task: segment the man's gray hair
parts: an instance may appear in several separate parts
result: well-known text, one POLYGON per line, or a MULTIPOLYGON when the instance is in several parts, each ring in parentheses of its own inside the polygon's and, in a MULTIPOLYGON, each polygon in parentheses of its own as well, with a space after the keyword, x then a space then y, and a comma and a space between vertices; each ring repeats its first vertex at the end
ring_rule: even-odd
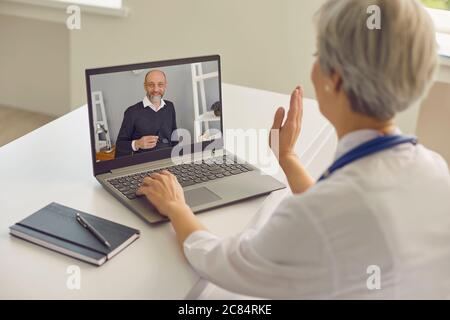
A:
POLYGON ((438 64, 437 46, 433 21, 423 6, 416 0, 328 0, 316 14, 318 36, 317 41, 319 61, 322 70, 329 75, 336 71, 340 73, 343 80, 342 87, 349 98, 353 111, 382 120, 392 119, 397 112, 401 112, 420 100, 426 95, 433 81, 438 64), (373 5, 379 6, 381 14, 381 29, 370 29, 366 23, 371 16, 367 9, 373 5))

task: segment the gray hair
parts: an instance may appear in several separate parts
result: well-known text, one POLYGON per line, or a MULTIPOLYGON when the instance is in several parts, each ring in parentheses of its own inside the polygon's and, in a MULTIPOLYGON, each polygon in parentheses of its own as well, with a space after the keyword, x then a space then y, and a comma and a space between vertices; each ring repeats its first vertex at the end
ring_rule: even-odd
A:
POLYGON ((316 14, 318 34, 317 40, 319 63, 323 71, 330 76, 334 72, 339 72, 342 77, 342 88, 349 98, 353 111, 382 120, 392 119, 397 112, 401 112, 422 99, 427 93, 433 81, 438 64, 437 47, 433 22, 423 6, 416 0, 328 0, 316 14), (367 22, 370 16, 367 9, 372 5, 379 6, 381 14, 381 29, 368 29, 367 22))

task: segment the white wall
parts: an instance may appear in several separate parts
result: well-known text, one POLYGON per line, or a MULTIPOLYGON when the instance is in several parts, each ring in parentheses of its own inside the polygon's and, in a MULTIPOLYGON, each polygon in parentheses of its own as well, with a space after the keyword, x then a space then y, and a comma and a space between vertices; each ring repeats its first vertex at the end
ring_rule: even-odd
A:
POLYGON ((55 116, 63 115, 70 110, 69 94, 70 88, 69 68, 70 64, 69 43, 69 32, 62 23, 47 22, 5 15, 0 15, 0 105, 20 108, 55 116))
POLYGON ((0 20, 0 104, 23 108, 54 115, 61 115, 86 103, 84 72, 86 68, 219 53, 222 57, 223 81, 288 94, 299 82, 305 86, 307 96, 314 97, 309 77, 311 65, 313 61, 314 43, 313 14, 323 1, 288 0, 272 1, 264 0, 228 1, 208 0, 172 0, 158 1, 126 0, 123 4, 131 10, 129 16, 124 18, 82 12, 82 29, 69 31, 65 25, 66 13, 61 9, 42 9, 24 4, 11 5, 7 3, 1 3, 1 13, 9 12, 15 16, 1 15, 0 20), (30 81, 21 75, 26 72, 36 74, 30 81))
POLYGON ((450 144, 449 140, 450 136, 450 84, 439 82, 432 87, 429 97, 425 100, 421 109, 418 123, 417 134, 421 143, 442 155, 450 167, 450 144))
POLYGON ((126 0, 123 4, 131 9, 127 18, 114 18, 89 14, 82 15, 82 29, 70 32, 71 60, 70 70, 71 76, 71 107, 75 108, 86 102, 84 79, 84 69, 94 67, 219 53, 222 57, 223 81, 287 94, 299 83, 304 84, 307 97, 314 97, 310 74, 315 46, 313 14, 324 1, 288 0, 271 1, 267 0, 170 0, 158 1, 126 0))

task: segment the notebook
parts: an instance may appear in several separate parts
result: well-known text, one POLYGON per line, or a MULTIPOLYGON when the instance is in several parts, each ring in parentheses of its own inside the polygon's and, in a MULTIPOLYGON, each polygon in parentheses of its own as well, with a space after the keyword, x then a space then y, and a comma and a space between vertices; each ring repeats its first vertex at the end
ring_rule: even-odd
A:
POLYGON ((92 264, 100 266, 113 257, 137 239, 140 235, 141 231, 70 208, 57 203, 51 203, 23 220, 10 227, 10 233, 15 236, 47 248, 75 258, 92 264), (90 232, 81 225, 76 219, 77 212, 94 227, 110 244, 109 248, 103 244, 90 232))

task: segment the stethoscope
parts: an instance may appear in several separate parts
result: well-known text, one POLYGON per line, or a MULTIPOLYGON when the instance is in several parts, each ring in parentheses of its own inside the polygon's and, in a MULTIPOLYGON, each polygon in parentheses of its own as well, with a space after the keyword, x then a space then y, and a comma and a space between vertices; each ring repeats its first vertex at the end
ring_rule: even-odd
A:
POLYGON ((398 135, 383 135, 362 144, 351 150, 336 160, 320 178, 318 182, 322 181, 326 179, 334 172, 355 161, 368 156, 399 145, 409 143, 416 145, 419 143, 417 137, 398 135))

